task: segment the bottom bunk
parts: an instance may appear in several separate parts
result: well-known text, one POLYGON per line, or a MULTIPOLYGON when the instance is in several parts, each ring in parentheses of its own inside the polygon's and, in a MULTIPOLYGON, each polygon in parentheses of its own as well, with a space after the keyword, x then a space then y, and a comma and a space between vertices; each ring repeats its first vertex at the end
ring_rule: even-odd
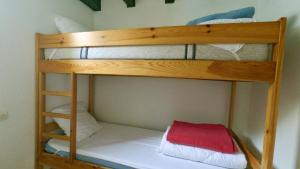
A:
MULTIPOLYGON (((164 134, 163 132, 127 126, 100 122, 102 128, 92 136, 78 143, 77 148, 77 159, 80 160, 69 164, 67 157, 64 164, 58 162, 60 158, 56 156, 69 157, 69 142, 54 139, 50 139, 45 146, 45 151, 51 154, 55 154, 55 156, 44 153, 41 157, 40 161, 45 164, 52 165, 57 168, 61 167, 66 168, 81 168, 84 164, 79 161, 81 161, 102 166, 115 169, 130 169, 134 168, 143 169, 182 169, 186 168, 201 169, 224 169, 221 167, 215 166, 193 161, 167 156, 159 152, 160 147, 164 134), (79 167, 74 167, 75 163, 79 167)), ((213 161, 223 166, 246 166, 247 162, 244 155, 240 150, 236 154, 232 154, 228 157, 220 156, 221 153, 207 153, 204 162, 209 162, 213 161)), ((91 165, 90 167, 84 167, 88 169, 96 167, 91 165)))

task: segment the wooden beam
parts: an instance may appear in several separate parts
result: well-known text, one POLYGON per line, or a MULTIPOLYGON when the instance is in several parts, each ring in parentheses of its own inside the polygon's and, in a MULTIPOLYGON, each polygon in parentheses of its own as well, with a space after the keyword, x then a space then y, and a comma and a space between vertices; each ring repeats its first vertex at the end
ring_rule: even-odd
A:
POLYGON ((55 118, 70 119, 71 118, 70 114, 55 113, 51 112, 43 112, 43 116, 48 117, 55 118))
POLYGON ((268 91, 268 96, 265 122, 264 137, 263 145, 262 164, 262 169, 272 169, 273 167, 273 160, 275 144, 276 132, 278 113, 278 109, 280 90, 282 72, 284 55, 284 50, 286 25, 287 19, 283 17, 280 21, 280 30, 279 43, 275 44, 273 48, 273 61, 276 62, 275 78, 274 82, 270 84, 268 91))
POLYGON ((45 96, 63 96, 67 97, 71 96, 71 93, 70 92, 60 91, 42 91, 41 94, 45 96))
POLYGON ((70 137, 65 135, 61 135, 50 133, 48 133, 44 132, 43 135, 43 137, 49 138, 53 138, 58 140, 69 141, 70 141, 70 137))
POLYGON ((135 7, 135 0, 122 0, 126 3, 127 7, 127 8, 134 7, 135 7))
POLYGON ((79 0, 82 2, 92 9, 92 10, 97 11, 101 11, 101 0, 79 0))
POLYGON ((77 145, 77 140, 76 142, 77 134, 77 74, 73 73, 71 73, 70 83, 71 85, 71 94, 72 94, 70 102, 71 102, 71 112, 70 129, 70 160, 73 161, 76 159, 77 145))
POLYGON ((229 110, 228 119, 228 125, 227 125, 229 129, 232 129, 233 125, 234 116, 235 106, 236 97, 237 83, 236 81, 233 81, 231 85, 231 89, 230 102, 229 110))
POLYGON ((176 1, 174 0, 165 0, 165 3, 174 3, 176 1))
POLYGON ((40 105, 41 106, 45 105, 42 103, 41 105, 41 98, 43 101, 44 97, 42 95, 41 97, 40 91, 44 90, 44 85, 41 83, 44 83, 44 75, 39 73, 39 62, 42 58, 44 51, 45 50, 41 49, 39 45, 40 45, 39 38, 40 40, 40 34, 36 34, 35 41, 36 41, 35 48, 35 87, 35 118, 35 130, 36 128, 35 139, 35 169, 43 169, 43 165, 42 167, 39 163, 39 158, 40 152, 42 152, 43 151, 42 146, 42 129, 39 127, 42 127, 41 123, 41 119, 43 121, 44 118, 42 117, 40 113, 44 108, 40 109, 40 105))
POLYGON ((93 116, 95 112, 94 113, 95 103, 94 105, 95 101, 95 75, 89 75, 89 80, 88 95, 88 110, 93 116))
POLYGON ((215 24, 209 25, 185 26, 166 27, 133 29, 87 32, 71 33, 51 35, 40 35, 40 48, 67 48, 87 46, 106 46, 151 45, 174 45, 191 44, 238 43, 277 43, 279 38, 279 22, 258 22, 254 23, 215 24))
POLYGON ((40 61, 40 71, 50 73, 64 73, 91 74, 106 75, 129 76, 163 77, 176 78, 196 79, 209 80, 219 80, 242 81, 273 82, 274 78, 275 62, 237 61, 215 61, 193 60, 59 60, 55 61, 40 61))

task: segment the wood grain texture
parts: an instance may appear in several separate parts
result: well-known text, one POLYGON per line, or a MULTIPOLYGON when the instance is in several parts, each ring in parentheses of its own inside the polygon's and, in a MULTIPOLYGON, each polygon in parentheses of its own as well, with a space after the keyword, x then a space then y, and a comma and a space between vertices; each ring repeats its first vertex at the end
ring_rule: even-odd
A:
POLYGON ((40 38, 40 48, 61 48, 93 46, 117 46, 140 45, 166 45, 189 44, 227 43, 278 43, 279 22, 257 22, 255 23, 237 23, 205 25, 191 26, 177 26, 169 27, 149 28, 118 30, 113 30, 89 32, 72 33, 51 35, 42 35, 40 38))
MULTIPOLYGON (((267 109, 264 139, 264 144, 261 164, 243 142, 236 137, 237 140, 247 156, 250 166, 255 169, 271 169, 272 165, 276 132, 277 110, 278 101, 283 58, 286 18, 282 18, 280 21, 272 22, 250 23, 227 24, 192 26, 167 27, 121 30, 102 31, 92 32, 74 33, 54 35, 37 35, 36 55, 37 79, 39 83, 37 91, 38 102, 38 134, 37 143, 39 158, 37 159, 39 168, 42 164, 46 164, 56 168, 69 169, 73 168, 78 169, 100 169, 100 167, 79 161, 75 159, 76 153, 76 123, 77 79, 77 74, 132 76, 162 77, 213 80, 244 81, 265 82, 270 82, 268 96, 267 109), (64 60, 54 61, 42 60, 42 48, 51 48, 99 46, 164 45, 191 44, 201 44, 203 43, 270 43, 274 45, 273 57, 272 61, 261 62, 249 61, 214 61, 192 60, 64 60), (43 116, 45 100, 45 95, 50 95, 71 96, 71 134, 70 159, 64 159, 59 157, 46 155, 42 151, 43 139, 39 136, 43 136, 44 126, 44 116, 43 116), (45 91, 44 82, 44 73, 71 73, 71 93, 51 92, 45 91)), ((89 109, 92 109, 93 100, 91 93, 89 96, 89 109)), ((232 125, 233 109, 231 112, 229 126, 232 125)), ((90 77, 89 94, 93 90, 90 77)), ((230 98, 234 101, 234 96, 230 98)))
POLYGON ((58 91, 42 91, 41 94, 45 96, 61 96, 70 97, 71 96, 70 92, 58 91))
POLYGON ((88 108, 89 114, 90 112, 93 116, 94 115, 95 101, 95 75, 89 75, 89 80, 88 95, 88 108))
POLYGON ((236 93, 237 87, 237 82, 233 81, 231 84, 231 88, 230 101, 229 109, 228 118, 228 123, 227 125, 229 129, 232 129, 233 125, 234 116, 235 106, 236 93))
POLYGON ((72 94, 70 102, 71 102, 71 114, 70 131, 70 135, 71 139, 70 146, 70 160, 72 161, 76 159, 77 141, 76 142, 77 130, 77 76, 75 73, 71 73, 70 83, 71 85, 71 94, 72 94))
POLYGON ((246 156, 248 163, 249 166, 253 169, 261 169, 261 167, 260 160, 256 157, 255 156, 248 147, 247 144, 246 144, 235 134, 233 130, 230 130, 234 138, 239 145, 241 149, 242 149, 246 156))
POLYGON ((71 118, 70 114, 55 113, 51 112, 43 112, 43 116, 47 117, 56 118, 70 119, 71 118))
POLYGON ((59 135, 57 134, 44 132, 42 135, 44 136, 42 137, 49 138, 53 138, 58 140, 69 141, 70 141, 70 137, 65 135, 59 135))
POLYGON ((131 76, 165 77, 176 78, 203 79, 210 80, 226 80, 249 81, 272 82, 274 77, 275 62, 260 62, 224 61, 211 61, 195 60, 191 61, 181 60, 59 60, 55 61, 40 61, 40 71, 50 73, 69 73, 74 72, 78 74, 91 74, 108 75, 131 76))
POLYGON ((61 129, 56 122, 49 122, 51 123, 47 123, 45 126, 45 132, 49 133, 53 133, 54 132, 61 129))
POLYGON ((268 91, 268 95, 265 126, 263 146, 262 161, 262 169, 272 169, 273 167, 273 161, 275 142, 276 134, 276 130, 278 114, 278 106, 280 90, 282 72, 284 55, 285 34, 286 30, 286 22, 287 22, 286 18, 282 18, 280 21, 280 30, 279 43, 275 44, 273 50, 273 60, 277 63, 276 67, 275 76, 275 80, 269 87, 268 91))
POLYGON ((61 157, 45 153, 44 152, 41 156, 39 163, 43 165, 46 165, 52 167, 56 169, 109 169, 104 167, 103 167, 95 165, 80 161, 76 160, 72 160, 74 161, 70 162, 69 159, 68 159, 61 157))
POLYGON ((39 75, 38 80, 39 78, 38 94, 39 92, 39 102, 38 119, 39 122, 37 123, 39 124, 38 129, 39 127, 38 134, 39 138, 38 139, 38 146, 39 152, 40 154, 43 150, 44 145, 44 141, 42 133, 44 132, 45 126, 45 118, 42 114, 45 110, 45 97, 42 93, 42 92, 45 88, 45 73, 40 72, 39 75))

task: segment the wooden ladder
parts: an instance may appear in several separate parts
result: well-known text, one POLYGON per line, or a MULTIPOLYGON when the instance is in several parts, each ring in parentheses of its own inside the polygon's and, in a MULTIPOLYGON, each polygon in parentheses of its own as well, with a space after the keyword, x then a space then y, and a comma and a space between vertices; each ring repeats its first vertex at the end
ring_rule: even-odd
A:
POLYGON ((70 73, 70 77, 71 87, 70 91, 47 91, 46 88, 45 81, 46 73, 40 72, 39 71, 38 80, 38 89, 39 87, 38 94, 39 98, 38 105, 39 118, 38 143, 38 151, 40 155, 44 152, 45 139, 52 138, 56 139, 70 142, 70 149, 69 160, 72 161, 76 159, 76 144, 77 110, 77 74, 73 73, 70 73), (69 114, 65 114, 49 112, 46 112, 45 108, 46 102, 46 96, 55 96, 70 97, 71 107, 70 106, 71 113, 69 114), (57 118, 67 119, 70 120, 70 136, 60 135, 54 133, 47 130, 45 126, 46 126, 46 117, 57 118))

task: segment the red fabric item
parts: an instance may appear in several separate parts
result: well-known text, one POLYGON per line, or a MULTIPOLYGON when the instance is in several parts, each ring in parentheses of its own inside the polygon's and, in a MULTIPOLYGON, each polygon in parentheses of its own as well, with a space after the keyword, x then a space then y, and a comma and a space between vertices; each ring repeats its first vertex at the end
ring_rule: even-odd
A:
POLYGON ((167 140, 172 143, 185 145, 195 147, 203 148, 219 152, 226 153, 234 153, 237 151, 230 133, 223 125, 217 124, 195 124, 186 122, 174 121, 168 132, 167 136, 167 140))

